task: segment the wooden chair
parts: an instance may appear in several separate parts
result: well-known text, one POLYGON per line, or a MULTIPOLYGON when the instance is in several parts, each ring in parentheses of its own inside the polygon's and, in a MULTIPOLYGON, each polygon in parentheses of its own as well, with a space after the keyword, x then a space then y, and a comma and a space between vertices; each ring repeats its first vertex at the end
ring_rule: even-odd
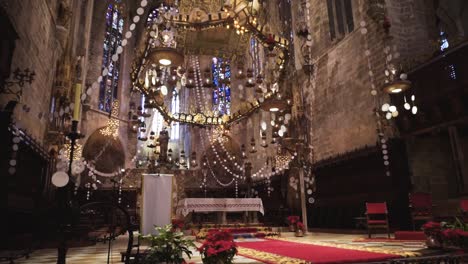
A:
POLYGON ((409 206, 411 210, 411 214, 412 220, 413 230, 415 230, 415 225, 417 221, 421 221, 425 222, 429 221, 433 219, 432 207, 433 207, 431 194, 427 193, 419 192, 409 193, 409 206))
POLYGON ((464 223, 468 223, 468 199, 464 199, 460 200, 460 207, 462 218, 464 222, 464 223))
POLYGON ((135 231, 137 231, 138 230, 128 229, 129 237, 127 248, 126 251, 124 251, 120 252, 121 256, 121 262, 125 262, 127 264, 132 264, 139 263, 140 257, 141 259, 140 244, 140 239, 138 235, 135 239, 135 231))
POLYGON ((384 203, 366 203, 366 213, 368 233, 369 238, 371 238, 371 230, 374 229, 385 229, 387 230, 388 238, 390 238, 390 234, 388 218, 388 212, 386 202, 382 202, 384 203))

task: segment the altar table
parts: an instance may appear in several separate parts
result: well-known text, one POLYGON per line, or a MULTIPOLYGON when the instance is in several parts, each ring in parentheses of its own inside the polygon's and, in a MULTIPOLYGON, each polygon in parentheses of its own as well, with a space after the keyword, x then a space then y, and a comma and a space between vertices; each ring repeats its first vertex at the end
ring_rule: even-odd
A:
POLYGON ((223 224, 226 220, 226 212, 243 212, 252 211, 259 212, 264 214, 264 210, 262 200, 259 198, 186 198, 179 201, 177 208, 177 214, 185 216, 192 212, 223 212, 222 220, 223 224))

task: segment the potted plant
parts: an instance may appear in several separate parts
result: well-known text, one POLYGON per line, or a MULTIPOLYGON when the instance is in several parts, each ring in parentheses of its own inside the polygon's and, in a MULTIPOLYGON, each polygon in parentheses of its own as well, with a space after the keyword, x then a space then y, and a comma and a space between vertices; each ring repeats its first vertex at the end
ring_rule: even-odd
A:
POLYGON ((203 243, 198 249, 201 255, 202 260, 204 264, 232 264, 233 259, 237 252, 237 246, 234 241, 231 233, 227 231, 223 230, 213 230, 208 233, 206 239, 203 243))
POLYGON ((428 247, 433 248, 456 249, 468 249, 468 224, 463 223, 462 221, 455 217, 455 221, 452 223, 443 222, 439 223, 435 222, 429 222, 423 225, 422 227, 427 238, 426 243, 428 247))
POLYGON ((426 236, 426 245, 430 248, 441 248, 442 246, 442 237, 441 232, 442 228, 440 223, 431 221, 426 223, 422 226, 422 228, 426 236))
POLYGON ((304 235, 305 227, 303 223, 299 221, 296 223, 296 227, 295 236, 298 237, 303 237, 304 235))
POLYGON ((181 232, 182 229, 183 231, 184 225, 185 225, 184 220, 178 219, 172 219, 171 224, 172 224, 172 228, 177 232, 181 232))
POLYGON ((183 256, 184 253, 190 260, 192 253, 190 247, 194 248, 195 246, 193 240, 188 239, 184 237, 182 232, 178 232, 174 230, 172 224, 161 227, 155 227, 158 234, 154 235, 142 236, 143 239, 149 240, 151 244, 146 256, 141 263, 148 264, 162 263, 173 264, 178 264, 185 263, 183 256))
POLYGON ((287 218, 289 225, 289 229, 292 233, 293 232, 296 230, 296 225, 298 221, 299 223, 299 216, 291 215, 293 216, 288 216, 287 218))

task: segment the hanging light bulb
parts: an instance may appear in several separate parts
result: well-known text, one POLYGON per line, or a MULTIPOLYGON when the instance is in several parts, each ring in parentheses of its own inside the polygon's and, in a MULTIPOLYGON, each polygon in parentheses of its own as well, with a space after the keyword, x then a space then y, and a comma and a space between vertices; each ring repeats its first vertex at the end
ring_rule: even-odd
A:
POLYGON ((415 115, 416 114, 417 114, 418 109, 417 106, 413 106, 411 110, 413 112, 411 113, 415 115))
POLYGON ((262 131, 261 136, 262 142, 261 146, 264 148, 268 147, 267 140, 266 142, 267 137, 266 135, 266 131, 262 131))
POLYGON ((145 75, 145 80, 144 84, 145 88, 149 88, 150 84, 149 86, 149 79, 148 72, 146 72, 145 75))
POLYGON ((244 79, 246 77, 244 71, 244 65, 241 61, 239 64, 238 62, 237 69, 236 78, 239 79, 244 79))
POLYGON ((253 72, 253 70, 249 68, 247 71, 247 81, 245 85, 247 87, 254 87, 255 85, 254 77, 253 72))
POLYGON ((168 151, 167 155, 167 159, 170 164, 172 161, 172 151, 171 147, 168 151))
POLYGON ((267 123, 265 121, 261 121, 261 128, 264 132, 267 128, 267 123))
POLYGON ((185 152, 183 149, 180 154, 179 162, 181 166, 185 166, 186 162, 185 152))
POLYGON ((381 109, 383 112, 387 112, 389 109, 390 105, 388 103, 384 103, 386 104, 383 104, 381 109))
POLYGON ((254 153, 257 152, 255 145, 255 140, 252 136, 251 140, 251 144, 250 142, 251 148, 250 153, 254 153))
POLYGON ((166 96, 168 94, 168 90, 167 86, 163 85, 160 87, 161 94, 164 96, 166 96))
POLYGON ((198 166, 197 161, 196 152, 194 152, 196 151, 192 152, 191 157, 191 165, 192 167, 196 167, 198 166))
POLYGON ((195 76, 195 72, 193 68, 192 67, 188 69, 187 75, 186 88, 194 88, 195 86, 195 79, 194 81, 195 76))
POLYGON ((241 146, 241 151, 242 159, 246 159, 247 157, 245 151, 245 146, 243 143, 241 146))
POLYGON ((404 107, 406 110, 410 110, 411 108, 410 104, 407 102, 406 97, 407 96, 404 96, 404 100, 405 104, 404 102, 404 107))

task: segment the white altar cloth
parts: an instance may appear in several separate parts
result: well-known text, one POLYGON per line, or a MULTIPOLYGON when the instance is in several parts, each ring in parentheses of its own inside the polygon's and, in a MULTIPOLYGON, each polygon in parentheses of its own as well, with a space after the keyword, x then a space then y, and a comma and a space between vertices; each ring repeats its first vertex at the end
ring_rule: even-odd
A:
POLYGON ((264 210, 262 200, 259 198, 187 198, 179 201, 177 208, 177 214, 180 215, 187 216, 191 212, 236 212, 253 211, 257 211, 264 214, 264 210))

